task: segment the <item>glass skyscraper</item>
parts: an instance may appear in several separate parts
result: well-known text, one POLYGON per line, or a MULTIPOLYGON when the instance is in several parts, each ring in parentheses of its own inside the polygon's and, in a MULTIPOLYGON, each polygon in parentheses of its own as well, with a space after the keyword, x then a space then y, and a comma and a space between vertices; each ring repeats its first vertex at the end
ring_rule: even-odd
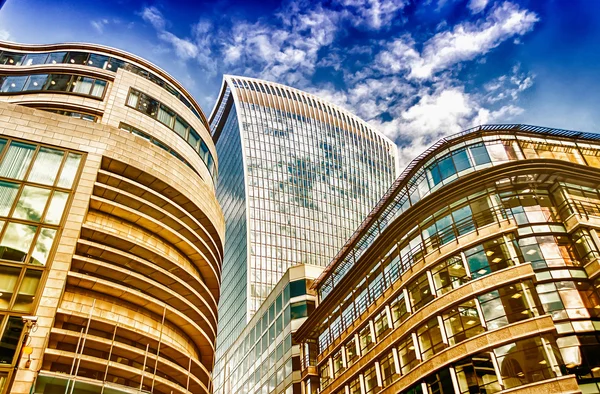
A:
POLYGON ((391 185, 396 176, 397 150, 394 143, 359 118, 315 96, 280 84, 245 77, 225 76, 220 95, 210 118, 211 129, 220 159, 220 177, 217 188, 217 197, 223 208, 226 221, 226 233, 216 358, 218 370, 220 356, 235 340, 272 289, 289 267, 298 264, 327 265, 391 185))

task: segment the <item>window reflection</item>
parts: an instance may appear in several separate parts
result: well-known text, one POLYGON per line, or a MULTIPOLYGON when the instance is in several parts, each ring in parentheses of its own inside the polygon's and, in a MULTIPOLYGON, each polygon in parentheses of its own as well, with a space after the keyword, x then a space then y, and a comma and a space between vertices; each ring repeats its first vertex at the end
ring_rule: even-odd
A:
POLYGON ((19 316, 10 316, 7 323, 0 341, 0 364, 11 364, 16 352, 24 325, 22 318, 19 316))
POLYGON ((532 286, 531 282, 522 282, 500 288, 477 297, 480 303, 488 329, 494 329, 535 316, 540 316, 532 294, 532 286))
POLYGON ((484 328, 482 327, 478 311, 474 300, 471 300, 446 311, 442 315, 442 320, 443 320, 449 345, 454 345, 483 332, 484 328))
POLYGON ((0 181, 0 216, 8 216, 11 209, 19 188, 19 184, 5 181, 0 181))
POLYGON ((554 378, 561 375, 558 365, 563 363, 560 354, 551 343, 549 340, 543 337, 536 337, 516 342, 494 349, 494 352, 497 358, 505 389, 508 389, 526 384, 548 379, 554 378))
POLYGON ((514 265, 514 263, 511 258, 508 247, 505 242, 504 238, 500 237, 483 243, 467 250, 464 252, 471 274, 474 279, 481 277, 508 267, 514 265))
POLYGON ((14 218, 23 219, 36 222, 40 222, 47 202, 50 195, 50 191, 51 190, 32 186, 24 186, 22 192, 12 216, 14 218))
POLYGON ((8 309, 18 280, 20 275, 21 269, 15 267, 1 266, 0 264, 0 309, 8 309))
POLYGON ((34 302, 36 293, 43 271, 31 269, 27 269, 26 273, 21 283, 13 309, 15 311, 26 313, 31 313, 34 302))
POLYGON ((19 180, 23 179, 28 168, 36 148, 35 145, 12 141, 0 165, 0 176, 19 180))
POLYGON ((53 245, 54 240, 57 230, 48 228, 42 228, 39 234, 34 248, 32 252, 32 257, 30 261, 31 264, 40 265, 46 265, 48 258, 50 252, 53 245))
POLYGON ((8 223, 5 233, 0 244, 0 259, 11 260, 11 261, 24 262, 34 237, 37 230, 37 226, 17 223, 8 223))
POLYGON ((454 365, 456 373, 460 394, 481 393, 485 393, 490 394, 498 392, 502 390, 497 377, 491 357, 490 352, 484 352, 462 360, 454 365))

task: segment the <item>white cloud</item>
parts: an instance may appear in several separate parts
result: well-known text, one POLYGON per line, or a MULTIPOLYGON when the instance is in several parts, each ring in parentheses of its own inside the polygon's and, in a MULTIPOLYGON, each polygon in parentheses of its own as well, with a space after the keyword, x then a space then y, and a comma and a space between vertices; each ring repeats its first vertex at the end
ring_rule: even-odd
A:
POLYGON ((489 0, 470 0, 467 6, 473 14, 477 14, 481 12, 487 7, 488 3, 489 0))
POLYGON ((352 14, 351 22, 358 27, 364 26, 370 29, 378 30, 389 26, 400 11, 407 5, 408 1, 400 0, 341 0, 339 3, 348 9, 352 14))
POLYGON ((169 32, 164 31, 164 32, 159 33, 159 38, 164 41, 172 45, 174 49, 177 56, 183 60, 194 58, 198 55, 198 48, 195 44, 188 40, 180 38, 169 32))
POLYGON ((4 41, 8 41, 12 40, 12 38, 10 34, 7 30, 3 29, 0 29, 0 40, 4 41))
POLYGON ((109 22, 109 20, 105 18, 104 19, 96 20, 92 20, 90 23, 93 28, 100 34, 102 34, 104 30, 104 26, 108 24, 109 22))
POLYGON ((141 15, 144 20, 152 25, 156 30, 162 31, 166 28, 166 23, 164 18, 161 12, 154 6, 149 6, 151 7, 146 7, 142 10, 141 15))
POLYGON ((380 70, 388 70, 392 72, 408 71, 408 78, 423 80, 431 79, 437 73, 462 62, 472 60, 496 47, 506 40, 516 35, 522 35, 530 31, 535 23, 539 20, 536 14, 527 10, 523 10, 511 3, 506 2, 493 9, 485 20, 477 23, 467 22, 456 25, 452 30, 441 31, 425 42, 420 54, 416 49, 415 42, 408 36, 404 36, 392 41, 388 46, 387 50, 381 52, 376 59, 380 70))

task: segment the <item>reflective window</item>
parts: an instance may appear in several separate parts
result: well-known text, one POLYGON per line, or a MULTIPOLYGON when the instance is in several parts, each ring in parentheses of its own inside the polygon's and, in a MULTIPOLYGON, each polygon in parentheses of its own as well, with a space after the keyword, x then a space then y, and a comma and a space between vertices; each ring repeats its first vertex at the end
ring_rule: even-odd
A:
POLYGON ((427 360, 445 348, 446 346, 443 342, 437 318, 432 318, 416 329, 417 337, 421 354, 423 360, 427 360))
POLYGON ((141 92, 131 88, 127 98, 126 105, 135 109, 157 120, 174 131, 180 136, 186 140, 204 161, 211 175, 216 176, 216 170, 212 156, 208 150, 206 143, 201 138, 197 132, 184 121, 170 108, 151 97, 141 92))
POLYGON ((102 98, 104 94, 107 83, 107 81, 86 76, 65 74, 34 74, 27 76, 14 76, 0 75, 0 92, 5 93, 16 93, 24 91, 54 91, 67 92, 97 97, 102 98))
POLYGON ((403 376, 410 371, 414 367, 420 362, 416 357, 415 347, 413 340, 411 336, 408 336, 402 340, 398 346, 398 350, 400 363, 400 369, 403 376))
POLYGON ((474 300, 470 300, 446 311, 442 315, 442 319, 444 323, 445 330, 449 345, 454 345, 467 339, 482 333, 484 329, 481 324, 480 318, 474 300))
POLYGON ((435 288, 438 296, 442 295, 452 290, 461 286, 469 281, 461 256, 454 256, 431 268, 431 271, 435 288))
POLYGON ((501 237, 483 243, 472 248, 468 249, 464 252, 472 277, 475 279, 514 265, 514 263, 511 258, 509 250, 503 238, 501 237))
POLYGON ((392 350, 380 359, 380 365, 382 377, 383 387, 389 386, 397 377, 394 359, 392 350))
POLYGON ((501 391, 502 387, 499 382, 495 370, 490 352, 484 352, 464 359, 454 365, 456 373, 458 384, 460 394, 483 393, 487 393, 492 394, 501 391))
POLYGON ((530 282, 522 282, 500 288, 477 297, 480 303, 488 329, 494 329, 535 316, 539 316, 539 312, 532 294, 532 286, 530 282))
POLYGON ((494 350, 502 377, 504 388, 508 389, 526 384, 562 376, 558 365, 563 363, 560 354, 551 340, 544 337, 534 337, 505 345, 495 349, 494 350))

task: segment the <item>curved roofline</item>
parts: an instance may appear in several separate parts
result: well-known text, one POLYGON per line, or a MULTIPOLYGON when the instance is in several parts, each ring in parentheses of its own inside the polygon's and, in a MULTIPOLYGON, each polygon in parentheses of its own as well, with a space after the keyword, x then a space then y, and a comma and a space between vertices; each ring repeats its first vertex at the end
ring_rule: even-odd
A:
MULTIPOLYGON (((388 137, 379 130, 349 110, 341 107, 316 95, 287 85, 267 80, 249 77, 240 76, 238 75, 224 74, 223 77, 224 84, 221 89, 225 89, 225 83, 230 84, 232 78, 236 78, 244 80, 249 80, 257 82, 267 83, 295 91, 295 92, 304 94, 316 100, 326 104, 339 111, 347 115, 357 121, 370 130, 371 130, 381 137, 391 145, 397 147, 394 141, 388 137)), ((393 152, 396 158, 396 164, 398 161, 397 152, 393 152)), ((235 85, 230 88, 235 89, 235 85)))
POLYGON ((0 50, 5 49, 24 52, 28 51, 39 52, 65 50, 85 50, 103 53, 110 55, 115 55, 137 63, 155 72, 172 84, 186 97, 198 112, 204 121, 208 126, 208 122, 203 110, 193 96, 171 75, 161 68, 145 59, 124 50, 100 44, 76 42, 72 42, 49 44, 29 44, 0 40, 0 50))
POLYGON ((313 283, 310 289, 315 290, 330 273, 336 268, 347 253, 358 240, 363 232, 372 225, 373 221, 377 219, 382 211, 391 203, 391 197, 401 190, 405 182, 420 168, 419 164, 424 163, 438 152, 452 143, 463 138, 495 132, 505 132, 515 134, 528 134, 541 137, 547 136, 569 140, 600 141, 600 134, 522 124, 490 124, 476 126, 440 139, 408 164, 381 199, 332 260, 317 279, 313 283))

